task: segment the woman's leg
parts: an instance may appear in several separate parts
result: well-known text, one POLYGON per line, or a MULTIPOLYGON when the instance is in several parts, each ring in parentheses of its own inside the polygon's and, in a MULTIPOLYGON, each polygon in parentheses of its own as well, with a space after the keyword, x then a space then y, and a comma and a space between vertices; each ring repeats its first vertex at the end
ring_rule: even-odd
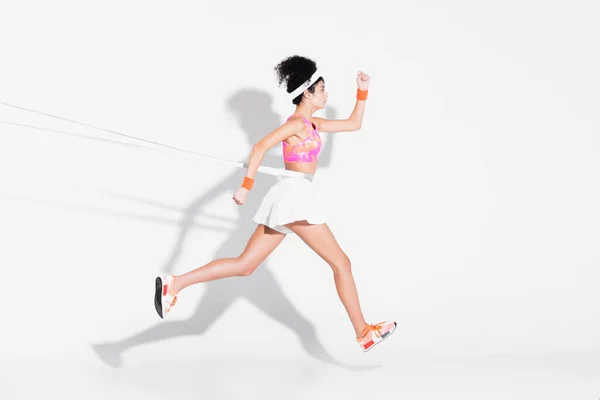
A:
POLYGON ((347 255, 343 252, 327 224, 310 225, 305 221, 300 221, 286 225, 322 258, 330 265, 333 270, 335 284, 339 296, 348 314, 357 336, 359 337, 364 328, 368 326, 365 320, 361 310, 359 299, 353 276, 351 272, 351 262, 347 255))
POLYGON ((172 287, 175 294, 187 287, 194 284, 204 282, 235 276, 248 276, 268 257, 283 240, 286 234, 274 230, 260 223, 250 238, 242 254, 234 258, 223 258, 214 260, 196 269, 175 277, 174 283, 172 287))

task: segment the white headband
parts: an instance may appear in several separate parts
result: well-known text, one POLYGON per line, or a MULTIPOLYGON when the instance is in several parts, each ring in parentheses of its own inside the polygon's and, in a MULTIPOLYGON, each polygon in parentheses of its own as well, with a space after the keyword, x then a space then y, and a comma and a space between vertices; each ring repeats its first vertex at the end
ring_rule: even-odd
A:
POLYGON ((308 88, 320 77, 319 70, 317 69, 311 77, 310 80, 307 81, 301 85, 291 93, 289 93, 290 99, 294 99, 301 94, 308 88))

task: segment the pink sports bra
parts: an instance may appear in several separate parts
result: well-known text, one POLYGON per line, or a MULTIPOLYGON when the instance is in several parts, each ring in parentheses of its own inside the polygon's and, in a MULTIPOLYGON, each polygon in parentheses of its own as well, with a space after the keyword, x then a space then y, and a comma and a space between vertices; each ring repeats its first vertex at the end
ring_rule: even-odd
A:
MULTIPOLYGON (((303 116, 299 116, 303 119, 309 133, 308 137, 304 140, 302 142, 291 145, 284 141, 282 142, 283 148, 283 158, 285 163, 300 163, 316 161, 318 159, 318 155, 322 147, 322 141, 320 136, 315 128, 313 128, 312 123, 303 116)), ((295 114, 287 118, 288 120, 294 116, 295 114)))

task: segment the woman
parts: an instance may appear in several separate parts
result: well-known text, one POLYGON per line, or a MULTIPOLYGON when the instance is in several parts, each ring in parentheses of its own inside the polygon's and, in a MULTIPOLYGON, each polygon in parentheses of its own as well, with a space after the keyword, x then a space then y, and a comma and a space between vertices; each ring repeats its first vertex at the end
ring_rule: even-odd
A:
MULTIPOLYGON (((177 294, 187 287, 198 283, 236 276, 248 276, 268 257, 283 240, 288 233, 295 233, 332 267, 337 291, 354 328, 357 342, 365 352, 391 334, 396 329, 396 322, 390 321, 368 325, 362 313, 349 259, 340 247, 328 226, 311 179, 299 175, 299 177, 282 177, 265 195, 253 219, 258 224, 244 250, 238 257, 217 259, 184 274, 158 277, 155 281, 155 308, 161 318, 165 317, 177 300, 177 294)), ((282 143, 285 168, 311 176, 316 173, 318 156, 322 146, 322 141, 318 132, 357 131, 361 126, 370 77, 362 72, 358 72, 357 102, 351 116, 345 120, 329 120, 311 116, 314 112, 325 107, 328 95, 325 89, 324 80, 318 73, 316 63, 307 58, 296 55, 283 60, 275 67, 278 77, 278 83, 286 82, 287 91, 296 109, 284 124, 267 135, 253 146, 249 159, 247 173, 241 186, 232 198, 239 205, 243 205, 253 185, 255 176, 266 152, 275 145, 282 143)))

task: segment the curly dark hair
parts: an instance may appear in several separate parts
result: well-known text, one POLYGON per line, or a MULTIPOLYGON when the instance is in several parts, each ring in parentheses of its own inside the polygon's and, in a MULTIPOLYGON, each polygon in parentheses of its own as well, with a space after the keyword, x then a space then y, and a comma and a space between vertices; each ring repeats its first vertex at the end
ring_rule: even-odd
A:
MULTIPOLYGON (((317 69, 317 64, 312 60, 298 55, 294 55, 286 58, 273 68, 277 72, 278 84, 281 85, 284 80, 287 84, 286 87, 287 93, 292 93, 292 92, 310 79, 312 75, 317 69)), ((315 87, 320 81, 324 81, 323 77, 319 77, 308 89, 310 93, 314 93, 315 87)), ((303 95, 301 94, 293 99, 292 103, 296 105, 300 104, 303 95)))

